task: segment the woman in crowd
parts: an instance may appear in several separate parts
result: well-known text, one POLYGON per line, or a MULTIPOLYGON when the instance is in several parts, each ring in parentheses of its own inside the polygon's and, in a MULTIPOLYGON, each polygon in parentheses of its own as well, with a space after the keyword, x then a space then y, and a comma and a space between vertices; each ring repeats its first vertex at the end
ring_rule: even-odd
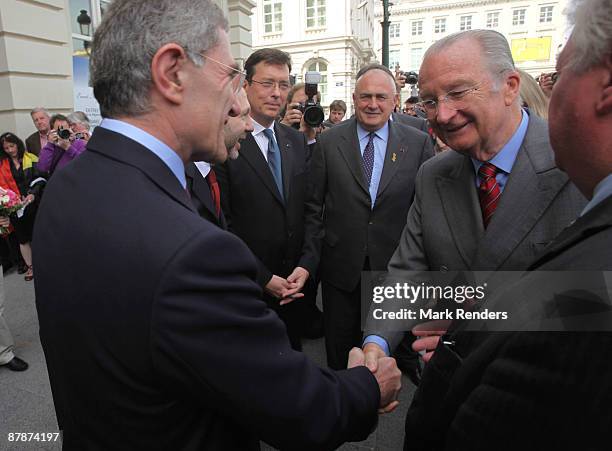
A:
POLYGON ((548 119, 548 107, 549 99, 545 95, 538 83, 533 77, 526 72, 520 69, 516 69, 519 73, 521 81, 520 86, 520 97, 522 101, 522 106, 527 109, 532 113, 546 120, 548 119))
POLYGON ((38 168, 41 172, 47 172, 50 176, 58 169, 64 166, 83 152, 86 147, 87 142, 81 139, 76 139, 75 133, 71 130, 69 122, 65 115, 57 114, 51 117, 50 122, 50 130, 47 143, 40 153, 40 158, 38 168))
POLYGON ((38 157, 31 153, 25 151, 24 142, 12 133, 6 133, 0 136, 1 149, 0 154, 0 187, 10 190, 19 195, 26 206, 21 216, 18 212, 9 217, 18 239, 22 256, 27 266, 27 270, 24 276, 25 280, 30 281, 33 277, 31 242, 35 216, 41 194, 46 181, 40 174, 37 167, 38 157))

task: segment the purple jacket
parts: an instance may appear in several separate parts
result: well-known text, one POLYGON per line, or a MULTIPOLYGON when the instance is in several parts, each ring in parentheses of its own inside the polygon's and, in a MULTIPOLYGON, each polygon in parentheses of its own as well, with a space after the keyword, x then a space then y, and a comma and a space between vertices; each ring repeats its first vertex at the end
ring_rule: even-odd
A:
POLYGON ((79 139, 74 141, 66 151, 53 143, 49 142, 43 147, 39 155, 38 168, 39 171, 48 172, 52 172, 64 166, 78 156, 85 150, 87 142, 79 139))

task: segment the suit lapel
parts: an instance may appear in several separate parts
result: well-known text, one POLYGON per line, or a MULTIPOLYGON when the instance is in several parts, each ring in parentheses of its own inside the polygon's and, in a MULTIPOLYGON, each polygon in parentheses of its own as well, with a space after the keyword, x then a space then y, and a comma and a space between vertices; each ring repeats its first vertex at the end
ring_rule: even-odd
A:
POLYGON ((347 128, 348 133, 344 134, 338 145, 339 150, 357 183, 369 197, 369 190, 365 182, 365 178, 363 172, 362 158, 357 133, 356 119, 349 119, 353 122, 347 128))
MULTIPOLYGON (((411 141, 398 127, 394 126, 392 121, 389 121, 389 135, 380 182, 378 187, 377 200, 382 194, 393 178, 400 166, 411 163, 412 158, 408 157, 410 145, 407 141, 411 141)), ((414 164, 419 165, 417 159, 414 164)))
POLYGON ((187 193, 183 188, 177 178, 164 162, 151 151, 136 141, 122 135, 98 126, 87 145, 87 151, 97 152, 115 160, 134 167, 142 172, 156 185, 172 198, 193 212, 197 213, 187 193))
POLYGON ((547 138, 546 128, 539 125, 533 115, 530 119, 530 127, 522 145, 496 211, 483 238, 473 264, 473 269, 482 268, 497 270, 524 239, 545 212, 558 193, 568 182, 567 176, 555 168, 547 138))
POLYGON ((436 183, 446 219, 454 241, 466 266, 470 267, 484 231, 479 203, 475 186, 475 173, 470 158, 456 153, 457 164, 448 176, 441 176, 437 178, 436 183))
POLYGON ((251 133, 249 133, 244 141, 241 143, 240 158, 244 158, 247 163, 252 167, 254 171, 261 179, 265 187, 271 192, 281 205, 284 205, 270 169, 266 160, 263 155, 261 150, 251 133))
POLYGON ((291 143, 282 127, 275 123, 275 132, 281 155, 281 161, 283 185, 285 201, 287 202, 290 197, 290 188, 294 165, 294 151, 291 143))

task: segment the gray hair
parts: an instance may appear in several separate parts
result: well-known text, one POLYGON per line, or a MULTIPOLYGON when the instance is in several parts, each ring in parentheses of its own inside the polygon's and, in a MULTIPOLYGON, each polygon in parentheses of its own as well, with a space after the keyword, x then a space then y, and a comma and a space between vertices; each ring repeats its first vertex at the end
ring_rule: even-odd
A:
POLYGON ((612 53, 612 2, 608 0, 574 0, 568 15, 569 20, 574 26, 571 39, 575 47, 569 66, 576 72, 582 72, 604 61, 604 59, 612 53))
POLYGON ((515 66, 510 47, 507 40, 501 33, 491 30, 475 29, 452 34, 437 41, 429 47, 424 56, 424 60, 430 55, 441 51, 462 40, 470 39, 476 41, 480 46, 482 50, 481 54, 485 62, 494 81, 500 81, 503 77, 500 75, 506 72, 515 70, 515 66))
POLYGON ((84 112, 80 111, 74 111, 74 112, 68 115, 67 118, 69 124, 79 124, 85 127, 89 130, 90 128, 90 121, 88 117, 84 112))
POLYGON ((214 47, 218 41, 218 29, 228 30, 228 23, 221 9, 210 0, 115 0, 110 5, 101 24, 96 31, 94 36, 90 61, 90 80, 103 117, 132 116, 140 115, 150 110, 150 90, 152 86, 151 65, 153 57, 159 48, 168 43, 175 43, 184 48, 189 59, 198 67, 204 64, 203 58, 199 55, 214 47))
POLYGON ((31 116, 36 113, 40 112, 44 113, 47 117, 50 117, 50 113, 43 107, 36 107, 31 110, 30 115, 31 116))

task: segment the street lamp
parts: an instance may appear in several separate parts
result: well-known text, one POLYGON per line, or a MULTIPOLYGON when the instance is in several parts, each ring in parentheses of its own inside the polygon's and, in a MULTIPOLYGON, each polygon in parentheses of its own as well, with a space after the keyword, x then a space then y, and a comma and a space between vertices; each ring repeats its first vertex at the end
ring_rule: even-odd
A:
POLYGON ((389 67, 389 27, 390 23, 389 18, 389 7, 390 5, 389 0, 382 0, 383 6, 383 20, 381 24, 382 26, 382 64, 387 67, 389 67))
POLYGON ((86 36, 90 36, 90 29, 92 20, 90 16, 88 15, 86 10, 80 10, 80 13, 76 20, 79 25, 80 33, 82 35, 86 36))

